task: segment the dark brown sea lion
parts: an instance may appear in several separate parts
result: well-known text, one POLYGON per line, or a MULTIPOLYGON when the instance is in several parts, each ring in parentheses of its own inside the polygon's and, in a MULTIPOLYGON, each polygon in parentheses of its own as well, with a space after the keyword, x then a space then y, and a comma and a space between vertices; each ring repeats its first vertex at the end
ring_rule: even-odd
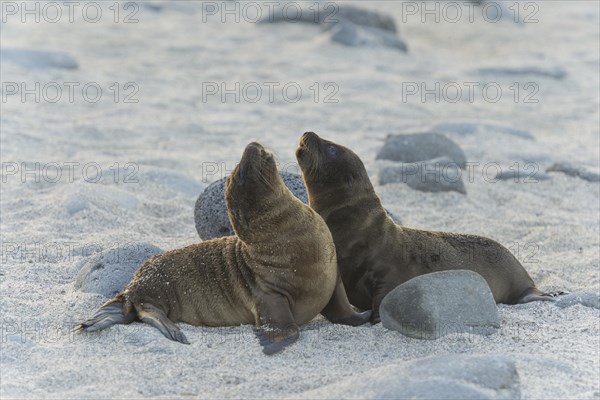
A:
POLYGON ((497 303, 515 304, 539 300, 551 300, 556 294, 544 293, 537 289, 531 277, 509 250, 491 239, 473 235, 423 231, 397 225, 389 218, 373 188, 362 161, 354 152, 345 147, 323 139, 313 132, 307 132, 301 138, 296 153, 308 191, 309 205, 323 217, 331 232, 335 243, 339 267, 348 298, 352 304, 364 310, 372 309, 371 323, 379 322, 379 306, 384 296, 398 285, 414 277, 431 272, 455 269, 467 269, 477 272, 483 276, 489 285, 497 303))
POLYGON ((138 319, 157 328, 168 338, 183 343, 189 343, 175 322, 183 322, 198 326, 230 326, 244 324, 254 324, 264 352, 270 355, 298 339, 298 326, 307 322, 321 312, 332 321, 354 325, 367 322, 370 314, 358 314, 350 306, 338 276, 335 249, 331 235, 323 219, 315 212, 291 194, 277 171, 274 157, 258 143, 251 143, 246 148, 240 162, 228 179, 225 194, 229 216, 236 235, 206 241, 152 257, 138 269, 129 285, 113 299, 103 305, 94 316, 80 325, 77 330, 97 331, 116 324, 128 324, 138 319))

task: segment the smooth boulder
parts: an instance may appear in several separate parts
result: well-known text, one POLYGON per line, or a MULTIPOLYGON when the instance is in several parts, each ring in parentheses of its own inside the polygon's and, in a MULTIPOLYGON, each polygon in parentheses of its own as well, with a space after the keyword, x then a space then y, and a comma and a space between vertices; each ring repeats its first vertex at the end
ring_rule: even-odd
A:
POLYGON ((562 295, 556 298, 555 304, 561 308, 565 308, 573 306, 578 304, 587 307, 593 308, 600 309, 600 293, 596 292, 579 292, 575 293, 571 293, 562 295))
POLYGON ((490 289, 483 277, 475 272, 467 270, 452 270, 430 273, 416 277, 398 286, 385 296, 380 306, 381 320, 385 328, 397 331, 409 337, 421 339, 437 339, 445 335, 461 333, 487 335, 494 333, 499 326, 500 321, 496 304, 490 289))
POLYGON ((109 298, 113 297, 121 291, 131 280, 135 271, 141 266, 144 261, 153 256, 164 252, 155 245, 143 242, 138 243, 130 243, 101 251, 90 256, 81 263, 80 269, 75 282, 75 288, 84 292, 97 293, 109 298))
POLYGON ((580 178, 590 182, 600 182, 600 172, 589 167, 581 165, 577 165, 567 162, 560 162, 554 164, 545 170, 548 172, 561 172, 567 175, 580 178))
MULTIPOLYGON (((208 240, 220 237, 233 235, 234 232, 229 219, 225 202, 225 192, 226 176, 210 184, 199 196, 195 204, 194 217, 196 229, 201 239, 208 240)), ((308 196, 301 176, 296 174, 283 172, 279 174, 281 175, 286 185, 296 197, 306 204, 308 203, 308 196)))
POLYGON ((490 75, 496 79, 518 77, 553 78, 551 79, 562 80, 567 76, 567 72, 563 68, 555 67, 546 68, 537 66, 528 66, 514 67, 498 66, 496 67, 482 67, 474 70, 472 73, 486 75, 490 75))
POLYGON ((367 46, 378 46, 391 47, 403 51, 407 51, 407 44, 397 35, 398 31, 393 17, 386 14, 350 5, 340 5, 329 1, 329 3, 311 4, 288 3, 275 8, 270 12, 265 12, 260 23, 278 23, 282 22, 295 23, 299 22, 319 25, 323 31, 329 33, 331 41, 350 47, 367 46))
POLYGON ((391 163, 381 168, 378 175, 379 184, 384 185, 394 183, 404 183, 413 189, 426 192, 456 191, 462 194, 466 194, 466 190, 462 178, 462 170, 459 164, 447 157, 441 157, 435 159, 410 163, 391 163))
POLYGON ((407 163, 411 163, 443 157, 447 157, 463 168, 467 160, 463 151, 457 143, 443 135, 431 132, 424 133, 392 135, 388 135, 383 146, 377 154, 376 159, 381 159, 407 163))
POLYGON ((356 47, 360 46, 367 47, 372 47, 381 46, 394 48, 406 52, 408 49, 406 43, 397 36, 395 32, 383 31, 379 29, 357 25, 348 21, 341 20, 331 28, 330 37, 332 41, 349 47, 356 47))
POLYGON ((0 58, 2 62, 7 61, 14 63, 26 68, 33 69, 58 68, 59 69, 78 69, 78 64, 75 58, 71 55, 62 51, 52 51, 32 49, 6 48, 0 49, 0 58))
POLYGON ((332 399, 422 399, 516 399, 521 397, 519 374, 514 361, 505 356, 489 354, 483 355, 459 354, 449 354, 441 356, 425 358, 373 368, 364 372, 331 384, 293 396, 294 399, 311 399, 315 398, 332 399))
MULTIPOLYGON (((520 163, 509 165, 499 165, 496 169, 496 174, 494 178, 490 177, 492 181, 499 180, 508 181, 512 181, 516 183, 537 183, 537 182, 550 179, 549 175, 543 171, 539 170, 538 164, 531 162, 526 163, 520 163)), ((493 171, 492 166, 489 167, 490 171, 493 171)))
POLYGON ((308 3, 304 4, 300 3, 284 4, 273 8, 270 13, 265 11, 260 21, 262 23, 268 22, 273 23, 287 22, 292 23, 296 23, 301 22, 315 24, 323 24, 325 29, 329 28, 337 23, 341 20, 349 21, 357 25, 374 28, 386 31, 397 32, 397 28, 393 17, 382 13, 350 5, 341 5, 338 3, 328 2, 330 3, 308 3))

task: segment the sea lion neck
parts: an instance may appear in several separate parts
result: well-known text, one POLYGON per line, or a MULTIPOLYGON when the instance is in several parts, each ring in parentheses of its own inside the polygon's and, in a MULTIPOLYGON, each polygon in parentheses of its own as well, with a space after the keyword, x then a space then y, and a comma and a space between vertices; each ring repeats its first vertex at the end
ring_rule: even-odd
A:
POLYGON ((237 200, 234 207, 229 207, 228 211, 231 223, 235 233, 243 242, 250 245, 259 243, 272 242, 278 237, 279 231, 277 228, 282 223, 289 223, 287 212, 291 204, 295 204, 296 199, 293 195, 285 186, 280 177, 272 189, 264 192, 256 197, 249 197, 242 200, 237 200))
POLYGON ((344 197, 340 196, 340 192, 334 195, 324 196, 320 193, 319 196, 309 196, 309 206, 313 209, 329 224, 329 220, 333 218, 345 220, 344 225, 349 226, 355 222, 359 223, 368 216, 377 213, 386 214, 379 198, 373 190, 363 189, 363 190, 344 197))
POLYGON ((265 223, 264 216, 270 214, 270 210, 277 206, 282 201, 287 201, 281 197, 287 195, 283 189, 287 190, 277 170, 273 154, 265 150, 263 146, 254 142, 247 146, 239 163, 228 178, 225 191, 225 200, 231 224, 236 235, 244 242, 253 242, 270 224, 265 223))

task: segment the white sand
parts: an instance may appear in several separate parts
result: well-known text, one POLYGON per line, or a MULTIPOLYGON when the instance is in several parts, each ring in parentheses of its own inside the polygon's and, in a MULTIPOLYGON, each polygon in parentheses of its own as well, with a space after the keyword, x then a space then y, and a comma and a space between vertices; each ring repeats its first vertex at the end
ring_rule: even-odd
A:
MULTIPOLYGON (((76 182, 68 182, 67 169, 58 183, 48 182, 49 172, 37 184, 32 177, 7 176, 2 185, 1 342, 1 398, 115 398, 120 397, 277 398, 302 393, 385 364, 450 353, 503 353, 516 361, 524 398, 600 398, 599 310, 579 305, 563 309, 547 303, 499 307, 503 331, 488 338, 461 335, 433 341, 412 340, 378 326, 353 328, 329 324, 320 317, 305 327, 298 342, 277 356, 264 356, 249 327, 212 329, 181 325, 192 345, 171 343, 153 328, 136 323, 85 337, 69 335, 69 327, 89 316, 106 298, 73 290, 73 283, 85 247, 97 242, 105 250, 118 243, 146 241, 168 250, 198 241, 193 222, 193 205, 199 190, 222 175, 202 179, 203 163, 223 163, 231 170, 248 141, 257 140, 275 149, 282 164, 294 163, 294 147, 300 134, 309 129, 356 149, 374 178, 378 170, 374 157, 386 134, 445 122, 481 122, 529 131, 535 141, 497 132, 448 135, 462 146, 470 162, 505 164, 535 162, 542 171, 556 161, 570 161, 599 168, 599 14, 597 2, 539 1, 538 24, 497 23, 423 23, 415 16, 402 25, 401 2, 369 2, 369 7, 392 13, 411 51, 407 54, 383 48, 347 48, 331 43, 318 27, 303 25, 202 22, 201 3, 180 2, 157 13, 141 7, 137 24, 113 24, 111 13, 99 23, 21 23, 12 18, 0 26, 2 47, 68 51, 78 61, 79 69, 30 69, 7 62, 2 63, 2 82, 98 82, 105 90, 102 101, 87 104, 78 93, 73 103, 21 102, 15 95, 2 102, 2 163, 99 163, 108 175, 101 183, 83 183, 80 169, 76 168, 76 182), (202 82, 227 82, 230 88, 237 82, 297 82, 303 89, 303 98, 293 105, 276 96, 276 101, 239 102, 202 101, 202 82), (402 103, 402 82, 499 82, 506 93, 498 103, 489 103, 476 91, 475 102, 420 102, 416 96, 402 103), (474 73, 475 68, 506 67, 562 68, 567 74, 563 80, 536 76, 485 76, 474 73), (114 82, 137 82, 138 104, 113 103, 107 88, 114 82), (313 101, 310 86, 334 81, 339 87, 337 105, 313 101), (537 104, 514 103, 509 85, 538 83, 537 104), (138 183, 114 183, 110 166, 136 162, 138 183), (79 200, 85 208, 71 215, 66 208, 79 200)), ((417 192, 400 183, 376 188, 385 206, 408 226, 486 235, 512 248, 542 290, 599 291, 599 185, 557 173, 539 183, 485 182, 478 167, 473 182, 465 182, 468 194, 417 192)))

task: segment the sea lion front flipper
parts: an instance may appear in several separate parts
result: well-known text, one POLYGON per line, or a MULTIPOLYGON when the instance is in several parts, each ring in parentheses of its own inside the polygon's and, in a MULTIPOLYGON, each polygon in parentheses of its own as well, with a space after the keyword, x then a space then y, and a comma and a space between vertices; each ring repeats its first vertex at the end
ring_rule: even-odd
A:
POLYGON ((257 327, 254 331, 263 347, 263 352, 269 355, 280 351, 285 347, 295 342, 299 336, 299 329, 292 314, 289 303, 287 298, 279 294, 264 294, 260 300, 258 307, 258 318, 257 327))
POLYGON ((379 311, 380 305, 382 301, 385 296, 389 291, 382 288, 377 288, 374 292, 372 300, 372 313, 370 317, 370 321, 372 325, 374 325, 381 322, 380 314, 379 311))
POLYGON ((557 301, 556 297, 567 293, 561 291, 557 292, 545 293, 534 287, 530 287, 523 292, 519 297, 516 304, 522 304, 531 302, 536 301, 557 301))
POLYGON ((142 321, 156 328, 168 339, 185 344, 190 344, 189 342, 179 327, 172 322, 163 311, 151 304, 145 303, 144 304, 135 306, 138 316, 142 321))
POLYGON ((332 296, 329 302, 321 312, 322 315, 328 320, 333 323, 354 326, 358 326, 369 322, 371 316, 371 312, 370 310, 360 313, 356 312, 352 307, 349 301, 341 278, 338 273, 338 279, 332 296))

